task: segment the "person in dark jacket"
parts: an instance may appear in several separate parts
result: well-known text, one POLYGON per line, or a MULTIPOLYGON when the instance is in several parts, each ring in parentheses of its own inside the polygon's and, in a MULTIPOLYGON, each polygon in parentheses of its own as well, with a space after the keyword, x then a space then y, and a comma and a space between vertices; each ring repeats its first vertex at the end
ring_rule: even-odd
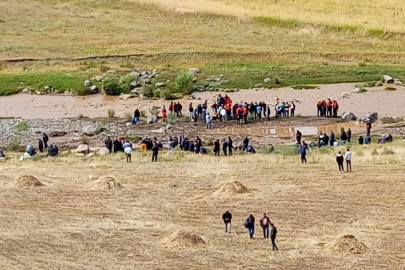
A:
POLYGON ((228 138, 228 150, 229 156, 231 156, 233 152, 233 142, 230 136, 228 138))
POLYGON ((112 141, 110 138, 111 137, 107 137, 107 139, 105 141, 105 147, 108 149, 110 154, 112 153, 113 142, 112 141))
POLYGON ((335 136, 334 132, 332 131, 331 130, 330 137, 330 141, 329 139, 330 143, 330 146, 334 146, 335 136))
POLYGON ((301 146, 302 133, 298 130, 297 129, 296 136, 297 144, 300 144, 301 146))
POLYGON ((347 140, 350 144, 352 133, 350 127, 347 132, 347 140))
POLYGON ((220 143, 218 138, 214 143, 214 150, 215 156, 219 156, 220 150, 220 143))
POLYGON ((323 139, 323 144, 326 146, 330 145, 329 144, 329 138, 326 133, 322 134, 324 135, 322 141, 323 139))
POLYGON ((195 146, 193 141, 190 141, 189 148, 188 149, 189 151, 194 153, 195 149, 195 146))
POLYGON ((271 228, 270 231, 270 235, 272 246, 273 251, 276 250, 278 250, 278 248, 275 242, 276 237, 277 233, 277 230, 274 224, 272 223, 270 223, 271 228))
POLYGON ((341 135, 341 140, 342 144, 346 144, 346 142, 348 138, 348 137, 345 131, 343 129, 341 135))
POLYGON ((200 153, 200 149, 202 145, 202 142, 199 136, 196 137, 195 146, 196 150, 195 152, 196 154, 200 153))
POLYGON ((179 101, 175 106, 176 106, 176 109, 177 117, 182 117, 182 106, 179 101))
POLYGON ((222 149, 225 157, 226 155, 227 157, 228 144, 228 140, 226 139, 225 138, 222 145, 222 149))
POLYGON ((253 239, 254 233, 255 223, 255 219, 253 215, 251 213, 250 215, 246 220, 244 224, 245 228, 247 228, 249 233, 250 238, 253 239))
POLYGON ((306 151, 307 145, 306 147, 305 141, 303 141, 300 147, 301 163, 304 164, 302 163, 307 163, 306 156, 306 151))
POLYGON ((231 231, 231 226, 232 214, 228 211, 227 211, 223 214, 222 218, 225 225, 225 232, 229 233, 230 235, 231 231))
POLYGON ((48 148, 48 144, 49 138, 48 136, 44 131, 43 136, 44 149, 47 149, 48 148))
POLYGON ((134 116, 135 124, 137 124, 140 120, 140 113, 139 109, 136 109, 134 112, 134 116))
POLYGON ((41 139, 39 139, 38 142, 38 148, 41 153, 43 152, 44 148, 44 147, 43 143, 41 139))
POLYGON ((157 159, 159 151, 159 146, 157 141, 155 141, 152 148, 152 162, 157 162, 157 159))
POLYGON ((344 163, 344 158, 340 151, 339 151, 336 158, 336 161, 338 165, 339 169, 339 173, 340 173, 344 172, 344 168, 343 161, 344 163))
POLYGON ((269 122, 270 120, 270 115, 271 111, 270 110, 270 106, 267 106, 267 118, 269 122))
POLYGON ((364 139, 361 135, 358 139, 358 141, 359 145, 363 145, 364 143, 364 139))
POLYGON ((243 149, 246 153, 248 151, 249 141, 248 137, 246 135, 246 137, 243 142, 243 149))
POLYGON ((260 226, 262 227, 263 231, 264 238, 269 238, 269 231, 270 221, 269 217, 266 216, 266 213, 263 213, 263 216, 261 220, 260 221, 260 226))

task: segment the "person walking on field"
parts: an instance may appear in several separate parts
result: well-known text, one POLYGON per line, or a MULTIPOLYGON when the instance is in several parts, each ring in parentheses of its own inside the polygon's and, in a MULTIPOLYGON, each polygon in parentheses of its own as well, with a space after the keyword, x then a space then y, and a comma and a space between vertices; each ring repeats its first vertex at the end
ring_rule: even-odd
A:
POLYGON ((231 231, 231 226, 232 214, 228 211, 227 211, 223 214, 222 218, 224 222, 225 226, 225 232, 229 233, 230 235, 231 231))
POLYGON ((127 163, 131 163, 132 162, 131 160, 132 146, 131 148, 130 144, 126 144, 126 148, 125 146, 124 151, 126 153, 127 163))
POLYGON ((41 139, 39 139, 38 144, 38 148, 41 153, 43 152, 44 148, 44 147, 43 143, 41 139))
POLYGON ((351 156, 352 154, 349 148, 348 148, 345 154, 345 158, 346 162, 347 172, 349 172, 349 167, 350 169, 350 173, 351 171, 351 156))
POLYGON ((264 238, 269 238, 269 234, 270 220, 266 215, 266 213, 263 213, 263 216, 261 220, 260 221, 260 226, 262 227, 263 231, 264 238))
POLYGON ((251 213, 250 215, 246 220, 244 224, 245 228, 247 228, 249 233, 250 239, 253 239, 254 234, 255 220, 254 216, 251 213))
POLYGON ((157 162, 157 159, 159 150, 159 146, 157 141, 155 141, 152 147, 152 162, 157 162))
POLYGON ((270 223, 271 228, 270 231, 270 237, 272 245, 272 250, 275 251, 273 250, 278 250, 278 248, 275 242, 276 236, 277 234, 277 230, 274 224, 272 223, 270 223))
POLYGON ((215 156, 219 156, 220 152, 220 143, 218 138, 214 143, 214 150, 215 156))
POLYGON ((301 163, 301 164, 306 163, 307 163, 306 156, 306 146, 305 141, 303 141, 300 147, 301 163))
POLYGON ((339 173, 345 172, 344 171, 344 166, 343 164, 344 158, 341 153, 340 151, 339 151, 336 158, 336 161, 338 165, 339 169, 339 173))

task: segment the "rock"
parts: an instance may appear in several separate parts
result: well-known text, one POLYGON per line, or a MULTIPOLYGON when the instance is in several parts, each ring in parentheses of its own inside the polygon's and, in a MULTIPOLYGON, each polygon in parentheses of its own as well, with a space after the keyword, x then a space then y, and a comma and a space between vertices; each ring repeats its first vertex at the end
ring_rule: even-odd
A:
POLYGON ((262 81, 264 81, 264 83, 268 83, 272 80, 270 78, 266 78, 262 81))
POLYGON ((63 93, 67 95, 71 93, 67 90, 68 91, 66 91, 63 93))
POLYGON ((99 130, 98 126, 94 125, 87 125, 82 128, 82 134, 89 136, 93 136, 99 134, 100 132, 100 128, 99 130))
POLYGON ((110 154, 110 152, 108 148, 104 147, 103 147, 99 150, 98 154, 99 152, 99 155, 106 155, 110 154))
POLYGON ((32 158, 26 151, 23 155, 23 159, 31 159, 32 158))
POLYGON ((363 115, 364 116, 359 117, 358 122, 361 123, 365 122, 369 122, 373 123, 377 121, 378 117, 378 113, 377 112, 373 112, 373 113, 368 112, 363 115))
POLYGON ((193 74, 200 73, 201 72, 199 68, 197 68, 193 67, 195 68, 190 68, 189 71, 189 73, 193 74))
POLYGON ((74 152, 78 153, 82 153, 87 154, 89 151, 89 146, 86 144, 80 144, 76 149, 74 152))
POLYGON ((220 84, 224 84, 229 83, 229 80, 221 80, 220 84))
POLYGON ((166 130, 168 130, 173 129, 173 126, 169 124, 167 125, 166 126, 166 130))
POLYGON ((195 78, 194 76, 193 81, 195 84, 198 80, 198 78, 196 77, 195 78))
POLYGON ((137 81, 132 81, 130 84, 131 88, 134 88, 141 87, 141 84, 137 81))
POLYGON ((141 93, 142 89, 143 88, 135 88, 133 89, 129 92, 134 93, 138 94, 141 93))
POLYGON ((342 98, 349 98, 351 94, 350 92, 341 92, 340 94, 342 98))
POLYGON ((172 157, 177 153, 175 151, 169 150, 170 151, 166 152, 166 156, 168 156, 172 157))
POLYGON ((111 74, 116 73, 116 70, 109 70, 108 69, 107 74, 111 74))
POLYGON ((394 83, 394 79, 390 76, 388 75, 383 75, 383 79, 386 84, 390 84, 394 83))
POLYGON ((219 77, 222 78, 224 77, 224 74, 220 74, 219 77))
POLYGON ((195 85, 193 89, 197 91, 204 91, 205 89, 206 88, 202 85, 196 85, 196 87, 195 85))
POLYGON ((132 123, 131 122, 127 122, 126 125, 126 127, 131 127, 132 125, 132 123))
POLYGON ((90 153, 85 157, 93 157, 94 155, 94 153, 90 153))
POLYGON ((30 91, 31 90, 27 87, 23 89, 22 92, 23 93, 29 93, 30 91))
POLYGON ((134 96, 130 94, 122 94, 117 98, 120 100, 128 100, 129 98, 133 98, 134 96))
POLYGON ((133 71, 129 74, 134 77, 134 78, 136 81, 139 77, 140 75, 141 74, 135 71, 133 71))
POLYGON ((151 84, 151 81, 147 78, 143 78, 142 81, 143 83, 147 84, 151 84))
POLYGON ((347 111, 343 112, 343 113, 341 117, 342 119, 350 121, 355 121, 357 118, 352 112, 347 111))
POLYGON ((142 71, 140 75, 143 76, 148 77, 149 76, 149 72, 147 71, 142 71))
POLYGON ((47 93, 45 92, 36 91, 36 94, 39 95, 44 95, 47 93))
POLYGON ((352 92, 355 93, 361 93, 361 87, 355 87, 352 92))
POLYGON ((92 84, 90 80, 85 80, 84 82, 84 86, 91 86, 92 84))
POLYGON ((157 122, 157 116, 155 115, 149 115, 147 119, 147 124, 153 123, 157 122))
POLYGON ((152 75, 158 74, 157 73, 157 69, 153 69, 152 71, 152 75))
POLYGON ((49 133, 49 137, 61 137, 67 134, 67 132, 65 131, 53 131, 49 133))
POLYGON ((45 91, 49 91, 50 89, 50 87, 49 86, 45 86, 44 89, 45 91))
POLYGON ((171 81, 172 80, 167 80, 166 83, 170 83, 171 81))
POLYGON ((97 93, 99 90, 96 85, 92 85, 91 87, 90 85, 90 93, 93 94, 97 93))
POLYGON ((259 83, 255 85, 255 88, 258 88, 262 86, 262 85, 263 84, 259 83))
POLYGON ((94 78, 97 82, 101 82, 102 81, 104 77, 100 75, 101 76, 95 76, 94 78))
POLYGON ((76 156, 81 157, 85 157, 85 154, 81 153, 76 153, 76 156))
POLYGON ((155 87, 164 87, 167 85, 165 83, 161 82, 157 82, 155 85, 155 87))
POLYGON ((6 161, 5 157, 0 157, 0 162, 5 162, 6 161))

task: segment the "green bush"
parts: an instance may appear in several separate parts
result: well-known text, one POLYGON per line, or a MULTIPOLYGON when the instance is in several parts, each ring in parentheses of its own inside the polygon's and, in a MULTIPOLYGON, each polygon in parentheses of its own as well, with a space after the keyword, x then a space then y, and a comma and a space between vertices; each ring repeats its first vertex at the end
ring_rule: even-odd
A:
POLYGON ((108 76, 110 77, 105 78, 103 82, 103 91, 108 95, 120 95, 122 91, 122 87, 120 83, 120 79, 118 77, 112 76, 108 76))
POLYGON ((141 90, 142 94, 146 97, 150 97, 148 98, 154 97, 155 93, 153 84, 142 83, 141 86, 142 84, 142 92, 141 90))
POLYGON ((21 122, 16 126, 16 130, 19 131, 27 131, 29 129, 29 125, 25 122, 21 122))
POLYGON ((395 154, 393 150, 388 148, 384 148, 382 153, 380 154, 383 155, 391 155, 395 154))
POLYGON ((379 154, 376 148, 374 148, 373 152, 370 154, 373 156, 379 155, 379 154))
POLYGON ((180 92, 188 95, 192 93, 193 89, 193 75, 189 74, 191 73, 184 72, 182 72, 176 77, 175 82, 175 86, 176 92, 180 92))
POLYGON ((7 145, 7 150, 12 151, 18 151, 20 146, 20 142, 18 138, 17 137, 13 137, 9 142, 8 147, 7 145))

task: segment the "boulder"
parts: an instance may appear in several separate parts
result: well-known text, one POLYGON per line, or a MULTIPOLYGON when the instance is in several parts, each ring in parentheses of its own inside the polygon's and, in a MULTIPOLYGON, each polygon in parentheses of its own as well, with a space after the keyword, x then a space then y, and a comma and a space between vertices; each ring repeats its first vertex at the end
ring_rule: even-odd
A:
POLYGON ((100 75, 101 76, 95 76, 95 80, 98 82, 101 82, 102 81, 104 77, 100 75))
POLYGON ((362 123, 363 122, 369 122, 373 123, 377 121, 378 117, 378 113, 377 112, 373 112, 373 113, 368 112, 363 115, 364 116, 359 117, 358 122, 362 123))
POLYGON ((90 85, 90 93, 93 94, 97 93, 99 90, 97 86, 96 85, 92 85, 91 87, 90 85))
POLYGON ((120 100, 128 100, 130 98, 135 97, 133 95, 129 94, 122 94, 117 98, 120 100))
POLYGON ((23 93, 29 93, 30 91, 31 90, 27 87, 23 89, 22 92, 23 93))
POLYGON ((166 130, 169 130, 173 129, 173 126, 169 124, 167 125, 166 126, 166 130))
POLYGON ((272 80, 270 78, 266 78, 263 80, 265 83, 268 83, 272 80))
POLYGON ((99 155, 106 155, 110 154, 110 152, 108 148, 104 147, 102 147, 99 151, 99 155))
POLYGON ((91 86, 92 84, 90 80, 85 80, 84 82, 84 86, 91 86))
POLYGON ((135 88, 140 87, 142 86, 140 82, 139 84, 139 82, 135 80, 136 81, 132 81, 130 84, 131 88, 135 88))
POLYGON ((340 94, 342 98, 349 98, 351 94, 350 92, 341 92, 340 94))
POLYGON ((80 144, 76 149, 74 152, 78 153, 87 154, 89 151, 89 146, 86 144, 80 144))
POLYGON ((263 84, 259 83, 255 85, 255 89, 256 88, 262 87, 262 85, 263 84))
POLYGON ((342 119, 350 121, 355 121, 357 118, 353 113, 349 111, 345 111, 345 113, 344 111, 341 117, 342 119))
POLYGON ((125 125, 127 126, 125 127, 131 127, 132 125, 132 123, 131 122, 127 122, 125 125))
POLYGON ((93 136, 99 134, 100 132, 100 128, 99 130, 98 126, 94 125, 87 125, 82 128, 82 134, 89 136, 93 136))
POLYGON ((50 89, 50 87, 49 86, 45 86, 44 89, 45 91, 49 91, 50 89))
POLYGON ((193 67, 195 68, 190 68, 189 71, 189 73, 193 74, 200 73, 201 72, 199 68, 197 68, 193 67))
POLYGON ((93 157, 94 155, 94 153, 90 153, 86 156, 89 157, 93 157))
POLYGON ((361 93, 361 87, 355 87, 352 92, 355 93, 361 93))
POLYGON ((155 87, 164 87, 167 85, 165 83, 161 82, 157 82, 155 85, 155 87))
POLYGON ((394 83, 394 78, 390 77, 392 76, 387 75, 383 75, 383 79, 386 84, 390 84, 394 83))
POLYGON ((36 91, 36 94, 39 95, 44 95, 47 93, 45 92, 36 91))
POLYGON ((157 122, 157 116, 155 115, 149 115, 147 119, 147 124, 153 123, 157 122))

